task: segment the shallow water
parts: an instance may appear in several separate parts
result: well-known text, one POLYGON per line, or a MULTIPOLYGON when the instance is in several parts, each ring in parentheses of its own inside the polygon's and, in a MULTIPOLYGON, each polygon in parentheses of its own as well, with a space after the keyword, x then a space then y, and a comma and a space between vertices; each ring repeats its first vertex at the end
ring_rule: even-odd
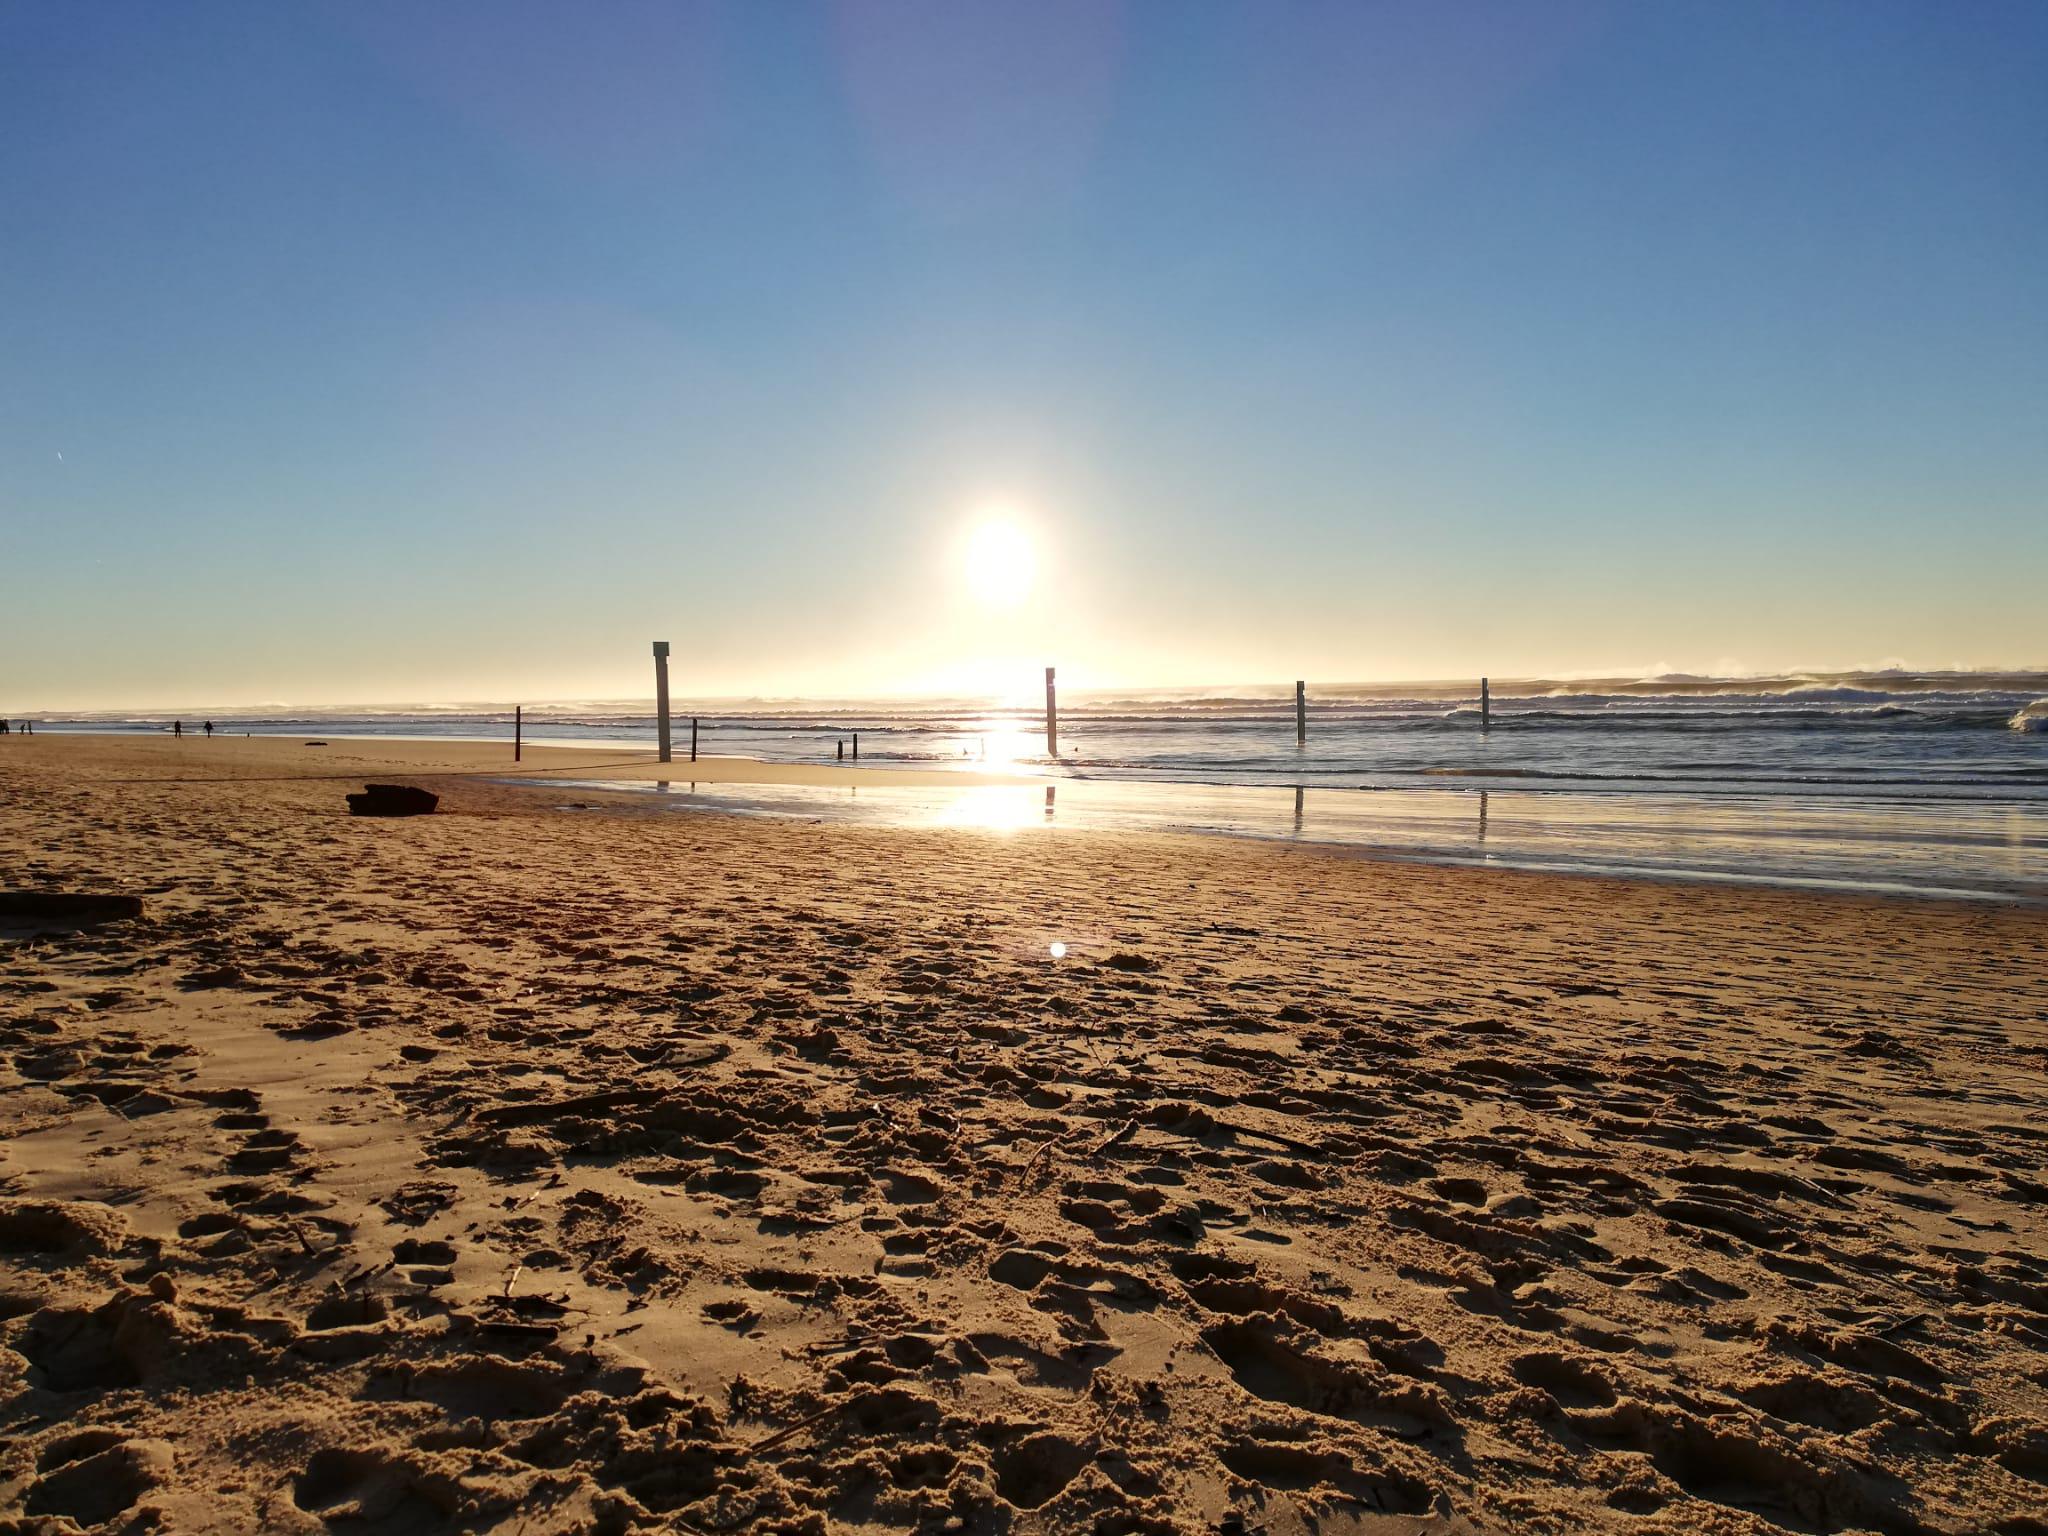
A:
POLYGON ((1378 856, 1485 866, 1807 886, 1877 892, 2048 903, 2048 803, 2003 804, 1951 799, 1852 801, 1809 797, 1434 789, 1376 790, 1142 784, 1064 779, 1035 784, 901 787, 709 784, 679 779, 657 783, 520 780, 558 788, 569 805, 577 789, 601 788, 647 794, 666 809, 831 819, 865 825, 981 828, 1027 835, 1058 829, 1196 831, 1352 847, 1378 856))

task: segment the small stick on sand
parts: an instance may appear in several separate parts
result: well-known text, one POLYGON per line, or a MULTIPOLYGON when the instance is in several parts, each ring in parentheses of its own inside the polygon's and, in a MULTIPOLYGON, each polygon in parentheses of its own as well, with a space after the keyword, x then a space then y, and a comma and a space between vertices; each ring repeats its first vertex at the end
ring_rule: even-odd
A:
POLYGON ((497 1106, 480 1110, 472 1117, 481 1124, 498 1126, 520 1126, 583 1113, 633 1106, 653 1102, 670 1093, 672 1089, 662 1087, 612 1090, 553 1101, 497 1106))
MULTIPOLYGON (((495 1106, 477 1111, 473 1117, 480 1124, 499 1126, 519 1126, 539 1123, 572 1115, 650 1103, 676 1092, 671 1086, 611 1090, 552 1101, 495 1106)), ((707 1065, 723 1058, 728 1048, 720 1044, 688 1059, 663 1062, 664 1066, 675 1069, 707 1065)))
POLYGON ((1041 1143, 1019 1176, 1020 1187, 1026 1183, 1042 1157, 1055 1145, 1068 1139, 1076 1133, 1071 1129, 1051 1137, 1041 1143))
POLYGON ((1092 1158, 1097 1157, 1129 1140, 1136 1132, 1139 1122, 1135 1117, 1126 1121, 1117 1131, 1094 1147, 1088 1155, 1092 1158))
POLYGON ((830 1405, 786 1427, 749 1447, 749 1451, 756 1454, 762 1453, 777 1447, 833 1415, 862 1401, 870 1394, 863 1391, 839 1403, 830 1405))
POLYGON ((1235 1136, 1266 1141, 1303 1157, 1320 1159, 1327 1154, 1322 1147, 1277 1133, 1261 1130, 1217 1117, 1198 1107, 1178 1104, 1163 1104, 1156 1107, 1149 1116, 1152 1124, 1163 1130, 1196 1139, 1211 1130, 1225 1131, 1235 1136))

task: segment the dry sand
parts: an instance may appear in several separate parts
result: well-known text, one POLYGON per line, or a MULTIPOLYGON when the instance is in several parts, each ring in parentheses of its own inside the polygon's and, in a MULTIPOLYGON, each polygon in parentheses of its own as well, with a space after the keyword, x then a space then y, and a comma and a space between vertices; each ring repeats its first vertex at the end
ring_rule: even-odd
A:
POLYGON ((2048 1495, 2048 917, 2038 911, 1399 866, 1312 849, 1194 838, 864 829, 655 811, 629 800, 416 776, 433 766, 503 765, 503 749, 41 737, 0 739, 0 885, 140 894, 142 918, 0 944, 0 1512, 5 1529, 564 1532, 628 1530, 2042 1532, 2048 1495), (325 773, 423 782, 446 797, 431 819, 352 821, 325 773))

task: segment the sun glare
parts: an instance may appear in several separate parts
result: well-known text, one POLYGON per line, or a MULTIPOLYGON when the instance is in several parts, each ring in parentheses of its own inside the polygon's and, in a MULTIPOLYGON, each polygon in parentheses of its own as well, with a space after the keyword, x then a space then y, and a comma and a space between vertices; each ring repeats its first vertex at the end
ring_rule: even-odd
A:
POLYGON ((1021 603, 1032 588, 1036 571, 1036 554, 1031 536, 1015 522, 1005 517, 990 517, 974 527, 964 541, 962 567, 967 590, 979 603, 992 608, 1009 608, 1021 603))

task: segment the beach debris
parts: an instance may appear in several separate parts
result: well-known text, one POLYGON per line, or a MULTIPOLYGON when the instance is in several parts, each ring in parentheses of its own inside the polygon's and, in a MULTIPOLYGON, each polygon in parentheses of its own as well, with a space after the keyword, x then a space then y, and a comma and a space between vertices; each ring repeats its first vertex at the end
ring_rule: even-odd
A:
POLYGON ((674 1090, 666 1087, 612 1090, 545 1102, 496 1106, 478 1111, 474 1118, 481 1124, 503 1127, 524 1126, 601 1111, 653 1103, 674 1090))
POLYGON ((819 1410, 755 1443, 748 1448, 751 1453, 757 1454, 774 1449, 794 1438, 802 1432, 874 1395, 873 1388, 853 1394, 848 1398, 819 1410))
POLYGON ((366 785, 364 792, 346 796, 351 816, 405 816, 431 814, 438 806, 438 795, 412 786, 370 783, 366 785))
POLYGON ((76 893, 45 891, 0 891, 0 923, 27 921, 48 921, 70 926, 83 926, 140 917, 144 908, 140 897, 107 893, 76 893))
POLYGON ((1149 1107, 1145 1117, 1156 1128, 1195 1139, 1217 1133, 1269 1142, 1303 1157, 1321 1159, 1324 1149, 1312 1143, 1221 1118, 1200 1107, 1176 1102, 1163 1102, 1149 1107))
MULTIPOLYGON (((478 1111, 473 1118, 480 1124, 501 1127, 526 1126, 590 1113, 654 1103, 677 1092, 673 1085, 608 1090, 554 1100, 493 1106, 478 1111)), ((709 1048, 688 1059, 668 1062, 670 1068, 706 1065, 721 1059, 729 1048, 721 1045, 709 1048)))
POLYGON ((1135 1133, 1139 1126, 1139 1121, 1136 1117, 1125 1121, 1122 1126, 1092 1149, 1089 1154, 1091 1158, 1100 1156, 1129 1140, 1135 1133))

